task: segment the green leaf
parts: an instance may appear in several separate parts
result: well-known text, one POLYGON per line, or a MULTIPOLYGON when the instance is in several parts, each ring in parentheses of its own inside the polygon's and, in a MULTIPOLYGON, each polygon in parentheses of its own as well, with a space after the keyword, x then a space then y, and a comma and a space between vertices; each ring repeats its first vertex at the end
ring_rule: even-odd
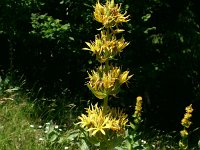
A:
POLYGON ((147 14, 143 16, 142 15, 142 20, 145 22, 149 20, 151 18, 151 14, 149 13, 147 14))
POLYGON ((74 41, 74 38, 73 37, 69 37, 70 40, 74 41))
POLYGON ((61 28, 64 30, 68 30, 70 27, 70 25, 69 24, 65 24, 64 26, 63 24, 61 28))
POLYGON ((89 150, 90 149, 85 141, 85 140, 82 139, 80 145, 80 150, 89 150))
POLYGON ((135 130, 136 128, 136 126, 132 123, 130 123, 131 128, 135 130))
POLYGON ((92 61, 90 60, 88 60, 88 64, 92 64, 92 61))
POLYGON ((58 135, 54 134, 53 134, 49 140, 51 142, 55 142, 55 141, 58 137, 58 135))
POLYGON ((149 27, 151 28, 147 28, 144 32, 146 34, 148 34, 150 30, 151 31, 156 30, 156 27, 149 27))

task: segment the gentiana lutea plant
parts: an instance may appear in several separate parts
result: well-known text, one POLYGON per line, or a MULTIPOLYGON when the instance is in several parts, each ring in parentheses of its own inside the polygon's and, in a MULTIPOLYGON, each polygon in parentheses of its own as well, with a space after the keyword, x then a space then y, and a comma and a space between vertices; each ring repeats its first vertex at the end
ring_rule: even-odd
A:
POLYGON ((130 125, 135 132, 138 128, 139 128, 143 121, 142 118, 142 105, 143 101, 141 96, 138 96, 136 99, 135 111, 133 115, 131 116, 134 118, 134 122, 132 123, 130 123, 130 125))
POLYGON ((185 108, 186 113, 184 115, 183 119, 181 120, 181 124, 184 128, 184 129, 180 131, 181 139, 179 142, 179 146, 181 150, 187 150, 188 148, 188 137, 189 135, 188 130, 192 123, 191 119, 193 110, 192 105, 191 103, 190 105, 185 108))
POLYGON ((114 0, 107 0, 103 6, 98 0, 94 8, 94 17, 96 21, 100 22, 103 26, 99 29, 101 34, 96 35, 94 41, 86 42, 87 47, 82 49, 92 52, 92 54, 100 64, 100 66, 93 70, 88 72, 88 78, 87 85, 90 90, 98 99, 103 100, 103 106, 93 105, 86 109, 86 114, 82 114, 79 118, 79 125, 87 132, 91 142, 100 147, 100 149, 112 149, 116 146, 117 142, 121 139, 125 132, 125 126, 128 122, 127 115, 119 108, 110 108, 108 105, 108 101, 110 96, 115 96, 119 93, 121 85, 128 82, 128 81, 133 75, 129 75, 129 71, 122 71, 121 67, 113 66, 110 61, 116 58, 124 49, 129 43, 125 41, 124 37, 118 38, 117 34, 125 31, 118 26, 129 21, 129 15, 126 14, 126 12, 122 14, 120 8, 121 10, 121 4, 115 4, 114 0))

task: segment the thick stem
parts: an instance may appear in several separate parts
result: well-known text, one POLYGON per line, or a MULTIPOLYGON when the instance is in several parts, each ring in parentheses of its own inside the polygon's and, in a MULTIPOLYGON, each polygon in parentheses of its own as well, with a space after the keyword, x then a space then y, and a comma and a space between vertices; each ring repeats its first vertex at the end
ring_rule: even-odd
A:
POLYGON ((108 104, 108 97, 107 95, 104 99, 103 106, 103 112, 105 115, 107 110, 108 104))
POLYGON ((109 68, 109 63, 108 59, 105 63, 106 72, 108 72, 109 68))
MULTIPOLYGON (((108 100, 108 96, 110 95, 108 95, 104 98, 103 107, 103 113, 106 114, 107 112, 108 100)), ((110 69, 109 67, 109 63, 108 59, 105 63, 105 69, 106 75, 110 69)))

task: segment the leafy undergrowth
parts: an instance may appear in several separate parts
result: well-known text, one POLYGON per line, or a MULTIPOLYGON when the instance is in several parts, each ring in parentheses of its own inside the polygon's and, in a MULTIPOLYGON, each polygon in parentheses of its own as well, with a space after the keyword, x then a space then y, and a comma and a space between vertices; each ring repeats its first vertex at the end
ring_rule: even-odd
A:
MULTIPOLYGON (((79 149, 84 150, 89 149, 94 150, 94 147, 91 149, 92 144, 84 138, 83 132, 76 126, 70 129, 61 125, 57 125, 52 121, 46 122, 42 122, 40 118, 35 116, 34 108, 34 104, 26 101, 26 98, 22 97, 18 97, 18 100, 12 99, 6 99, 1 97, 0 112, 0 144, 1 150, 58 150, 71 149, 69 150, 79 149)), ((174 143, 172 136, 166 135, 166 136, 159 134, 156 135, 156 132, 159 133, 159 132, 155 131, 152 137, 148 135, 148 138, 143 135, 141 136, 137 136, 142 133, 134 133, 127 130, 126 134, 126 138, 123 143, 121 147, 117 147, 116 149, 150 149, 148 150, 155 149, 174 149, 178 149, 177 144, 174 143)))
MULTIPOLYGON (((71 105, 62 106, 62 109, 67 109, 61 113, 56 114, 57 110, 52 111, 52 110, 44 112, 47 119, 44 118, 44 114, 37 113, 39 109, 34 109, 40 105, 30 101, 30 100, 26 93, 25 96, 20 92, 18 87, 4 86, 8 83, 2 82, 0 92, 0 149, 3 150, 67 150, 99 150, 98 144, 94 145, 92 137, 88 137, 87 132, 80 128, 75 124, 78 120, 77 119, 78 114, 76 114, 78 109, 82 108, 84 106, 79 106, 75 109, 72 109, 71 105), (59 116, 62 121, 56 122, 55 117, 59 116)), ((119 146, 115 147, 115 150, 176 150, 180 149, 178 143, 180 136, 178 131, 171 133, 163 133, 155 129, 151 129, 150 131, 136 131, 131 128, 131 126, 127 126, 126 135, 125 133, 123 141, 119 146)), ((191 150, 195 150, 198 149, 196 144, 191 150)), ((73 108, 76 106, 74 103, 73 108)), ((40 107, 44 109, 44 106, 40 107)), ((61 109, 57 111, 61 112, 61 109)))

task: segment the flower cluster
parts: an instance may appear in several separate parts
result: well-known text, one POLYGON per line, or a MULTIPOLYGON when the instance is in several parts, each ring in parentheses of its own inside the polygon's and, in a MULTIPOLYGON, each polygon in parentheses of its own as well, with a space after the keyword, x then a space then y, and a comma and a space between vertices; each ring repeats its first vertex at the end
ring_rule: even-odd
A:
POLYGON ((120 133, 120 132, 124 131, 126 123, 128 122, 127 115, 123 113, 123 111, 119 109, 113 108, 108 108, 107 113, 103 113, 103 107, 98 107, 97 103, 95 106, 91 105, 91 107, 87 108, 86 111, 87 115, 83 114, 79 117, 80 121, 78 124, 82 124, 81 125, 82 128, 86 128, 92 136, 96 136, 95 135, 100 133, 104 135, 106 135, 106 131, 107 133, 109 130, 120 133))
POLYGON ((187 130, 190 126, 192 124, 191 119, 193 110, 192 105, 191 103, 190 105, 185 108, 186 113, 184 115, 183 119, 181 121, 182 127, 183 125, 184 129, 180 131, 180 134, 182 138, 183 139, 179 141, 179 145, 181 149, 187 149, 188 147, 188 132, 187 130))
POLYGON ((127 82, 132 76, 133 75, 129 76, 128 77, 129 71, 127 71, 121 72, 121 69, 119 67, 107 66, 108 68, 104 65, 99 67, 95 70, 97 71, 93 70, 92 69, 91 73, 87 73, 89 74, 89 80, 87 84, 88 87, 97 98, 102 99, 103 99, 108 96, 111 95, 115 96, 119 91, 119 88, 122 84, 127 82))
POLYGON ((121 5, 121 4, 119 5, 114 3, 114 0, 107 0, 106 4, 105 5, 101 5, 98 1, 95 7, 93 8, 95 8, 94 15, 95 19, 99 22, 102 23, 105 28, 110 28, 118 25, 119 24, 123 23, 124 22, 128 22, 129 20, 129 16, 126 16, 127 12, 126 12, 123 14, 120 13, 121 5))
POLYGON ((135 111, 133 115, 134 119, 134 121, 136 124, 140 124, 142 120, 141 116, 142 110, 142 98, 143 97, 139 96, 136 98, 136 102, 135 111))
POLYGON ((192 118, 193 107, 192 109, 192 104, 190 105, 185 108, 186 112, 184 115, 184 117, 181 121, 182 126, 186 127, 184 128, 189 128, 192 123, 190 120, 191 116, 192 118))
POLYGON ((88 42, 86 42, 86 43, 89 48, 84 48, 82 49, 92 51, 93 55, 96 55, 96 59, 101 63, 103 63, 109 60, 115 59, 113 58, 120 53, 129 43, 124 41, 126 40, 122 37, 119 39, 116 38, 115 33, 117 33, 118 33, 123 30, 115 30, 113 31, 114 33, 110 33, 107 31, 103 30, 100 35, 96 35, 95 37, 95 41, 90 43, 88 42))

